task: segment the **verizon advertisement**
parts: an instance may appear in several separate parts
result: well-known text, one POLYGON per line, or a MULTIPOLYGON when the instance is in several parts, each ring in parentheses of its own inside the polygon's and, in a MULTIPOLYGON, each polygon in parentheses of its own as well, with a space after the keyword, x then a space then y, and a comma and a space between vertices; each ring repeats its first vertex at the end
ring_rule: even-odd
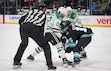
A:
POLYGON ((111 25, 111 17, 106 17, 100 18, 102 17, 98 18, 97 19, 97 23, 100 24, 107 24, 111 25))
POLYGON ((105 25, 111 25, 111 16, 80 16, 81 22, 84 24, 92 24, 105 25))

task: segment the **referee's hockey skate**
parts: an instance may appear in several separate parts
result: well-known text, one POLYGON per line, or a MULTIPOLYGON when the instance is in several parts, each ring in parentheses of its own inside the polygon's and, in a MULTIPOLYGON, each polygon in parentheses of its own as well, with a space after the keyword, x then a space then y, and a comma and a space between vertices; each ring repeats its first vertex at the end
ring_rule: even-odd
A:
POLYGON ((16 69, 21 68, 22 63, 14 62, 13 65, 13 69, 16 69))
POLYGON ((54 70, 58 69, 54 66, 48 66, 48 70, 56 71, 54 70))

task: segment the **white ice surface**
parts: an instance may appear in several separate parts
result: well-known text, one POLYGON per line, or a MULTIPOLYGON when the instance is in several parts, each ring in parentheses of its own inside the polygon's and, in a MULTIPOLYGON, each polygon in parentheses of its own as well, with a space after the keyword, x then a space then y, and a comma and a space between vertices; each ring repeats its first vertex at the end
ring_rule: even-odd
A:
MULTIPOLYGON (((0 24, 0 71, 48 71, 47 68, 47 66, 45 64, 45 60, 43 52, 36 56, 35 60, 33 61, 28 61, 26 58, 29 54, 33 52, 34 48, 37 47, 36 43, 31 39, 29 37, 29 44, 26 50, 25 51, 21 61, 23 64, 21 68, 19 69, 12 69, 13 65, 12 66, 13 62, 13 59, 15 54, 17 50, 21 40, 20 41, 19 30, 19 25, 4 24, 0 24)), ((52 46, 51 45, 52 54, 52 58, 55 66, 57 66, 57 70, 55 71, 111 71, 111 28, 103 28, 91 27, 94 33, 93 38, 92 36, 92 41, 86 48, 87 53, 88 57, 87 59, 82 59, 80 67, 80 69, 78 70, 74 68, 63 68, 62 65, 62 61, 59 57, 58 59, 58 54, 56 48, 52 46)), ((72 57, 72 53, 68 54, 67 55, 68 59, 72 61, 73 61, 72 57)))

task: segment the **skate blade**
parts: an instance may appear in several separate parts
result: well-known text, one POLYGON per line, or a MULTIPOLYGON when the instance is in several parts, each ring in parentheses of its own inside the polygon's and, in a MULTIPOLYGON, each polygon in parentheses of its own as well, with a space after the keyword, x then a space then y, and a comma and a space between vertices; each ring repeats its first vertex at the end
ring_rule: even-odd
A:
POLYGON ((66 68, 68 67, 68 64, 63 64, 63 67, 66 68))
POLYGON ((80 64, 75 64, 75 68, 78 69, 80 69, 80 64))
POLYGON ((77 63, 73 63, 71 66, 73 67, 71 68, 80 69, 80 64, 79 63, 75 64, 77 63))
POLYGON ((73 63, 69 64, 64 64, 63 67, 66 68, 73 68, 73 63))
POLYGON ((52 71, 56 71, 56 69, 52 69, 52 71))
POLYGON ((50 71, 56 71, 56 69, 47 69, 50 71))
POLYGON ((82 59, 88 59, 88 57, 79 57, 82 59))
POLYGON ((79 68, 80 70, 80 64, 75 64, 71 67, 73 67, 78 70, 79 68))
POLYGON ((70 64, 67 68, 71 69, 72 68, 74 67, 71 65, 70 64))
POLYGON ((22 67, 17 65, 12 68, 14 69, 18 69, 22 67))

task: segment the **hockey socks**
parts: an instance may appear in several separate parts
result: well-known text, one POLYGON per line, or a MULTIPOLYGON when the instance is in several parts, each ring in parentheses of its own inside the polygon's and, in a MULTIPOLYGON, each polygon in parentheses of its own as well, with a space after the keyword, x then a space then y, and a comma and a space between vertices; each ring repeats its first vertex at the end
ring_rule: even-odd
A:
POLYGON ((35 48, 34 53, 33 51, 32 56, 35 56, 41 52, 41 48, 40 47, 36 47, 38 48, 35 48))
POLYGON ((80 57, 80 53, 76 52, 74 52, 74 62, 75 64, 79 64, 81 60, 80 57))
POLYGON ((27 59, 32 60, 34 60, 34 57, 40 53, 41 52, 41 48, 39 47, 35 48, 35 49, 32 54, 30 54, 27 58, 27 59))

